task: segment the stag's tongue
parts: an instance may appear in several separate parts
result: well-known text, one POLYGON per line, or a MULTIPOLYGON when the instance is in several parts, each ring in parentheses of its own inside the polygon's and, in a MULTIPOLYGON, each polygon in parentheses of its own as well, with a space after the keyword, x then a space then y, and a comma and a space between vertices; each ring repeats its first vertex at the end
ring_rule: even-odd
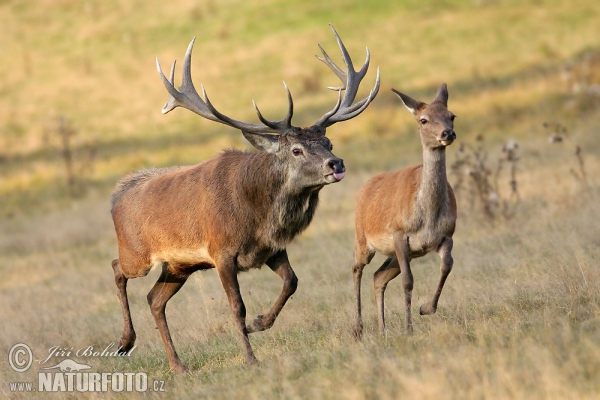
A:
POLYGON ((333 175, 336 180, 339 181, 343 179, 345 175, 345 172, 334 172, 333 175))

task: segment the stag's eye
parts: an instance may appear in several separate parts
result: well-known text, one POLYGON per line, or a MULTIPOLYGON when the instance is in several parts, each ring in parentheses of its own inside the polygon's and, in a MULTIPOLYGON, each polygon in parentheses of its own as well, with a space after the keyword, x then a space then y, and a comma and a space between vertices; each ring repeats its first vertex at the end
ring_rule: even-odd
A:
POLYGON ((451 121, 454 121, 456 117, 457 116, 453 115, 450 117, 451 121))
POLYGON ((424 125, 428 123, 428 120, 423 118, 421 120, 420 118, 420 122, 423 126, 424 125))
POLYGON ((294 148, 292 151, 292 154, 295 156, 299 156, 303 154, 303 153, 302 149, 298 148, 294 148))

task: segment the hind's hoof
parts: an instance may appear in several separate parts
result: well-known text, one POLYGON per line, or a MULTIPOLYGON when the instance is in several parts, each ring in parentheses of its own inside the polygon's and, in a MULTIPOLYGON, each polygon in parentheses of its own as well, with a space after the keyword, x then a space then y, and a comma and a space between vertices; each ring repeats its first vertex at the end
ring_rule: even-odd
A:
POLYGON ((435 313, 436 311, 436 307, 434 307, 430 302, 422 305, 421 304, 420 311, 420 315, 430 315, 435 313))

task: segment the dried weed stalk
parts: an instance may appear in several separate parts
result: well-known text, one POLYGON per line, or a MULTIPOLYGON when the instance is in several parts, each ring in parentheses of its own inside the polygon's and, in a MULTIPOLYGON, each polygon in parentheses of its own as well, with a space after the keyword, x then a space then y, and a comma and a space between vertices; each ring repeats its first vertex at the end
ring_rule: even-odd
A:
POLYGON ((548 138, 549 143, 555 144, 559 144, 567 142, 575 147, 574 155, 575 155, 577 162, 577 168, 571 167, 570 172, 581 185, 583 190, 589 193, 590 189, 587 172, 586 173, 585 162, 582 153, 582 149, 580 145, 572 140, 569 135, 566 127, 559 123, 544 123, 543 127, 550 132, 550 136, 548 138))
POLYGON ((458 147, 455 160, 450 166, 450 173, 454 178, 453 188, 458 198, 466 202, 473 208, 479 208, 484 217, 491 221, 501 218, 508 219, 513 217, 520 202, 517 177, 519 154, 519 145, 516 141, 511 140, 503 146, 502 154, 497 160, 495 164, 490 160, 489 154, 486 148, 483 136, 479 135, 476 139, 477 143, 475 146, 462 142, 458 147), (501 190, 503 173, 506 165, 508 166, 509 182, 509 189, 507 195, 501 190))
POLYGON ((59 148, 59 154, 64 166, 69 197, 73 197, 85 193, 87 182, 87 177, 93 173, 93 168, 97 153, 97 147, 93 144, 74 146, 73 142, 78 132, 71 122, 65 117, 61 115, 54 118, 51 118, 46 128, 45 137, 46 141, 59 148))

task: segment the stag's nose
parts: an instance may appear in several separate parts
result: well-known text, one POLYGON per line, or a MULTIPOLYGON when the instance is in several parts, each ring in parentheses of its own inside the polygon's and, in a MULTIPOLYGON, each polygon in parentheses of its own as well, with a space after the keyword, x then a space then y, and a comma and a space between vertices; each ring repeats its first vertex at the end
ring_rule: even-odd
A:
POLYGON ((342 159, 338 158, 331 158, 326 161, 326 163, 333 171, 334 172, 345 172, 345 167, 342 159))
POLYGON ((342 179, 344 179, 343 178, 345 174, 345 167, 342 159, 335 157, 337 158, 333 158, 326 160, 326 165, 332 170, 334 178, 338 181, 342 179))
POLYGON ((453 129, 445 129, 441 134, 441 140, 446 141, 456 140, 456 135, 453 129))

